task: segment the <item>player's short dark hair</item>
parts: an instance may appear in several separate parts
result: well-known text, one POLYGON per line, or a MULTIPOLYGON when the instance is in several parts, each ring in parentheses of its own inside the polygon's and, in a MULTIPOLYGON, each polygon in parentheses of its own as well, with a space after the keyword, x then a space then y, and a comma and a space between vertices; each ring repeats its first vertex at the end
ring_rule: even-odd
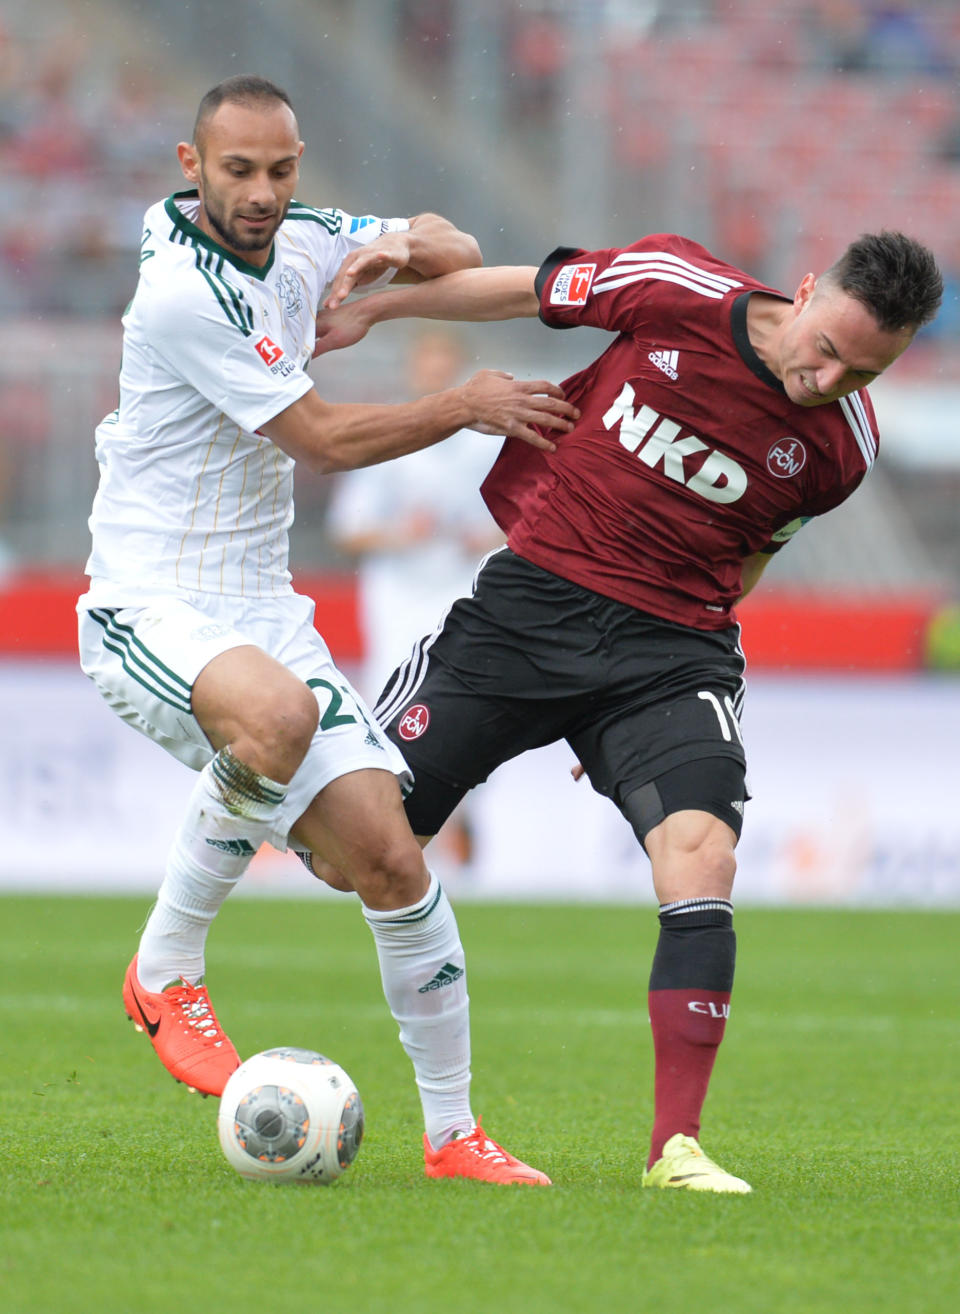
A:
POLYGON ((884 230, 875 234, 863 234, 854 241, 824 275, 828 281, 859 301, 873 315, 881 329, 891 332, 917 328, 933 319, 940 305, 943 293, 943 280, 932 252, 920 242, 897 231, 884 230))
POLYGON ((199 145, 206 124, 223 103, 227 102, 251 106, 280 102, 286 105, 293 111, 292 103, 287 92, 269 80, 257 75, 241 74, 229 77, 210 89, 200 101, 193 131, 193 142, 199 145))

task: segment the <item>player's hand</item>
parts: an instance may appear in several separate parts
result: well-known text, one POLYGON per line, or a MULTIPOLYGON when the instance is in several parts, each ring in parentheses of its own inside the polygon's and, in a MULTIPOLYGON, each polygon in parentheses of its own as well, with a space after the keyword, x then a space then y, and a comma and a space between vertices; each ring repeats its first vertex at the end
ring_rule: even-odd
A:
POLYGON ((352 291, 376 281, 390 269, 402 269, 408 267, 411 251, 409 231, 386 233, 368 244, 350 253, 343 261, 331 285, 330 291, 323 304, 325 308, 332 310, 339 306, 352 291))
POLYGON ((467 426, 482 433, 518 438, 542 450, 555 451, 557 446, 547 437, 538 432, 536 426, 560 433, 569 433, 580 414, 579 410, 565 400, 562 390, 555 384, 547 380, 522 381, 505 372, 484 370, 473 376, 463 387, 463 391, 476 416, 467 426))
POLYGON ((348 305, 344 305, 335 310, 320 309, 316 319, 316 340, 313 352, 314 357, 355 344, 365 336, 371 326, 371 322, 362 299, 348 305))

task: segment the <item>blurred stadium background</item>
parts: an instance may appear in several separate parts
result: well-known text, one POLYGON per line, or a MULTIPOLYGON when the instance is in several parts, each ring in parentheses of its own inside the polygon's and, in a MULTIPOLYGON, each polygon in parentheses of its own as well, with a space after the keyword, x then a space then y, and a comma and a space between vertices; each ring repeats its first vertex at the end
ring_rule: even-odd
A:
MULTIPOLYGON (((181 185, 173 145, 189 135, 198 98, 224 75, 256 70, 288 87, 307 143, 302 200, 389 215, 435 209, 478 236, 487 262, 537 263, 557 244, 625 244, 643 231, 681 230, 788 292, 808 269, 822 270, 858 232, 899 226, 934 247, 947 279, 944 310, 873 393, 883 434, 882 462, 849 505, 799 536, 741 612, 752 684, 745 725, 755 795, 740 856, 742 899, 887 904, 960 902, 960 824, 955 803, 960 704, 960 9, 954 0, 815 0, 769 5, 758 0, 276 0, 0 0, 0 731, 0 886, 154 887, 186 781, 183 769, 113 721, 74 667, 74 605, 87 548, 86 519, 96 483, 92 429, 114 405, 122 310, 134 288, 143 209, 181 185)), ((567 779, 570 756, 562 748, 503 769, 477 797, 472 860, 447 876, 463 892, 649 898, 645 863, 613 809, 567 779)), ((318 624, 346 669, 362 660, 352 563, 336 554, 324 522, 332 482, 300 471, 292 557, 300 585, 318 596, 318 624)), ((591 331, 560 335, 526 323, 478 328, 468 339, 477 364, 560 379, 597 352, 591 331)), ((317 363, 317 385, 329 399, 400 400, 408 327, 390 325, 350 352, 317 363)), ((307 890, 302 875, 269 857, 256 863, 251 888, 307 890)))

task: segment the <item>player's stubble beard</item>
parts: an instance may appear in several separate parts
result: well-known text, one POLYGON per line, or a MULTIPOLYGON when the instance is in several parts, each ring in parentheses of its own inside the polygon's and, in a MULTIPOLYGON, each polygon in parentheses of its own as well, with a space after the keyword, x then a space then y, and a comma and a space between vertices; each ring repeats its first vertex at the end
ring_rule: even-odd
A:
POLYGON ((215 190, 210 188, 202 166, 200 171, 202 187, 201 203, 205 218, 222 243, 234 251, 246 253, 259 253, 269 249, 273 242, 276 232, 286 216, 289 206, 289 200, 268 232, 258 236, 245 236, 227 221, 225 207, 220 203, 215 190))

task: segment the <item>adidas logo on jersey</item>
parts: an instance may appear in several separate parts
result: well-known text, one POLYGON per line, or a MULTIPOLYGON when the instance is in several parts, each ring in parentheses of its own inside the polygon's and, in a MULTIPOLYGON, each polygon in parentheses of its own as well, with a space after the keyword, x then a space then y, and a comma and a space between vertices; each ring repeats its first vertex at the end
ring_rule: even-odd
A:
POLYGON ((656 367, 674 381, 678 380, 678 372, 677 368, 679 356, 679 351, 656 350, 649 353, 648 358, 656 367))

